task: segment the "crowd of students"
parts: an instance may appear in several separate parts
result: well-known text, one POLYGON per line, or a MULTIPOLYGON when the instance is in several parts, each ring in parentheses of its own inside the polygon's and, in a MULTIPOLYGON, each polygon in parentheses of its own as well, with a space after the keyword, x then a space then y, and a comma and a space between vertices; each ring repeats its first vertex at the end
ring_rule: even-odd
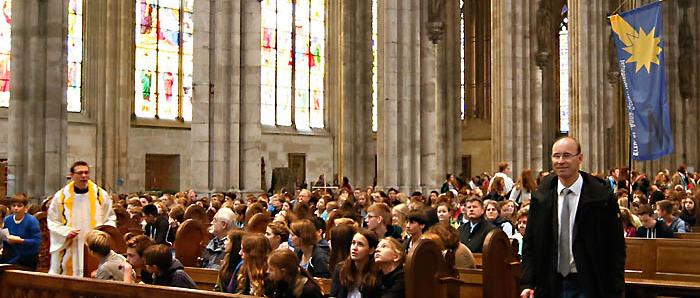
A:
MULTIPOLYGON (((212 237, 199 259, 201 267, 219 270, 215 291, 270 297, 322 297, 321 288, 314 278, 332 278, 331 297, 403 297, 405 289, 403 274, 404 259, 420 239, 433 239, 443 250, 447 263, 462 268, 473 268, 475 264, 473 253, 481 252, 485 236, 490 230, 499 228, 521 245, 526 229, 530 198, 544 172, 536 178, 530 170, 523 171, 514 182, 510 181, 508 165, 501 164, 495 177, 477 176, 467 182, 448 174, 439 194, 436 190, 425 196, 418 191, 407 195, 391 187, 385 192, 374 188, 352 189, 347 182, 342 188, 300 189, 290 193, 247 195, 240 197, 233 193, 220 193, 200 197, 192 190, 171 195, 137 194, 112 196, 114 208, 142 225, 143 233, 128 233, 125 237, 127 249, 125 258, 109 248, 109 235, 93 230, 86 237, 88 252, 100 260, 98 269, 90 275, 96 278, 196 289, 196 283, 187 275, 181 262, 175 258, 172 246, 186 211, 191 208, 200 208, 210 215, 209 232, 212 237)), ((623 225, 622 232, 631 237, 673 237, 673 233, 690 231, 695 224, 698 212, 694 191, 695 181, 686 173, 674 182, 660 173, 654 183, 645 184, 645 176, 636 173, 631 183, 612 169, 608 181, 618 197, 623 225), (625 186, 633 188, 632 200, 625 186)), ((41 235, 38 222, 28 211, 28 198, 23 194, 17 194, 10 199, 11 210, 0 205, 6 232, 0 235, 4 243, 2 261, 35 270, 41 235)))

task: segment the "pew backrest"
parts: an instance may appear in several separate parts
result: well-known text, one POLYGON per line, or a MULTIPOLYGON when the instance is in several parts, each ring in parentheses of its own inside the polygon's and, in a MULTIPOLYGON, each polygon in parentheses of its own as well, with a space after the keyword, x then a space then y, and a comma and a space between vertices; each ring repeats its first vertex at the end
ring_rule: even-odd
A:
POLYGON ((198 267, 198 259, 202 254, 203 250, 206 246, 209 239, 208 235, 209 235, 204 225, 199 220, 189 219, 183 222, 178 229, 174 245, 177 259, 180 260, 183 265, 187 267, 198 267))
POLYGON ((700 259, 697 254, 700 250, 700 240, 684 239, 657 239, 635 238, 626 238, 626 261, 625 268, 627 277, 659 280, 700 282, 700 259))
POLYGON ((48 229, 47 218, 47 212, 41 211, 34 214, 35 218, 39 221, 41 234, 41 242, 39 250, 38 261, 37 266, 37 270, 41 272, 48 272, 50 265, 50 233, 48 229))
POLYGON ((183 298, 210 297, 253 297, 251 296, 229 294, 198 290, 138 284, 130 284, 122 282, 98 280, 94 279, 70 277, 43 273, 12 270, 7 270, 4 265, 0 265, 0 297, 7 298, 42 297, 56 297, 60 298, 79 297, 94 297, 109 298, 116 297, 153 298, 170 298, 174 297, 183 298))

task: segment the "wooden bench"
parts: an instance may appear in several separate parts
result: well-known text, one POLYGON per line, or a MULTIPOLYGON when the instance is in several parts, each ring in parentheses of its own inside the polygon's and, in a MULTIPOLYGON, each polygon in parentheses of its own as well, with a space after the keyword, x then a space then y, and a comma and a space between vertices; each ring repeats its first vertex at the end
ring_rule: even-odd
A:
POLYGON ((9 270, 10 266, 0 264, 0 297, 7 298, 44 297, 68 298, 73 297, 94 297, 109 298, 116 297, 153 298, 170 298, 174 297, 183 298, 210 297, 253 297, 251 296, 229 294, 198 290, 137 284, 131 284, 120 282, 52 275, 44 273, 9 270))
MULTIPOLYGON (((217 270, 201 268, 191 267, 185 267, 185 272, 194 280, 200 290, 213 290, 217 282, 219 273, 217 270)), ((327 296, 330 295, 332 280, 324 278, 315 278, 316 281, 321 287, 322 292, 327 296)))
POLYGON ((700 233, 690 232, 692 233, 674 233, 674 235, 676 238, 683 239, 700 240, 700 233))
POLYGON ((406 297, 455 297, 515 297, 519 294, 520 262, 513 256, 510 241, 502 230, 495 229, 487 235, 484 245, 484 253, 480 254, 483 261, 483 269, 469 269, 449 268, 439 248, 433 241, 424 239, 418 242, 407 258, 405 267, 406 297))
POLYGON ((687 297, 695 297, 700 296, 700 259, 697 254, 700 250, 700 240, 684 239, 660 239, 626 238, 626 256, 625 273, 626 291, 638 297, 653 297, 657 295, 687 297))

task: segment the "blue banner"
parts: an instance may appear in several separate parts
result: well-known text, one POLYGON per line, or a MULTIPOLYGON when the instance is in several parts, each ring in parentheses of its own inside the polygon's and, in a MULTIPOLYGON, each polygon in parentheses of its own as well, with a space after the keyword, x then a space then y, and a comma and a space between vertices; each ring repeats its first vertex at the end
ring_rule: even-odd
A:
POLYGON ((661 2, 656 2, 621 14, 610 16, 612 29, 615 34, 615 42, 617 49, 617 54, 627 105, 628 118, 631 134, 631 152, 633 160, 655 160, 671 153, 673 149, 673 135, 671 130, 664 64, 664 45, 662 36, 663 30, 661 2))

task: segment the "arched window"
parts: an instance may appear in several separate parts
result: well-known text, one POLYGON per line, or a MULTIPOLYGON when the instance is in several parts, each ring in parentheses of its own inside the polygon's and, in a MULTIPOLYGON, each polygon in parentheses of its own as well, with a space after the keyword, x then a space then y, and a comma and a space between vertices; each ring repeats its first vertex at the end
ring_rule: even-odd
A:
POLYGON ((134 110, 135 115, 142 118, 175 119, 191 121, 192 115, 192 81, 193 23, 192 18, 193 0, 136 0, 135 15, 135 87, 134 110))
POLYGON ((324 77, 325 55, 325 0, 263 0, 261 4, 261 123, 267 125, 294 126, 299 130, 324 127, 324 77))
POLYGON ((11 26, 12 22, 11 17, 11 0, 2 0, 2 16, 0 20, 0 107, 9 107, 10 91, 10 82, 11 74, 10 70, 11 54, 11 26))
POLYGON ((559 128, 560 132, 564 134, 569 132, 569 121, 570 117, 569 104, 569 53, 568 30, 568 8, 565 4, 561 13, 561 21, 559 25, 559 30, 558 34, 559 40, 559 66, 560 74, 559 72, 560 88, 560 124, 559 128))
POLYGON ((68 112, 81 112, 82 106, 81 98, 82 80, 83 43, 83 0, 69 0, 68 13, 68 29, 67 52, 67 88, 66 92, 67 102, 67 108, 68 112))

